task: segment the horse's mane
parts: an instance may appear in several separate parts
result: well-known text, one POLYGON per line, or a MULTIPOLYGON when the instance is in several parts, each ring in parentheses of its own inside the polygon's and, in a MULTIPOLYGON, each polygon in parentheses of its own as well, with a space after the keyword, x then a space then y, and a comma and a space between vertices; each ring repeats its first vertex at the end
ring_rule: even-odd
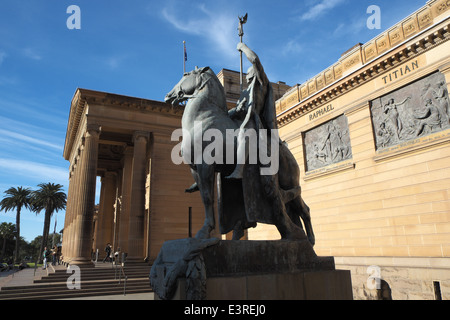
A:
POLYGON ((215 90, 220 92, 220 96, 218 96, 214 97, 216 101, 218 106, 222 108, 225 112, 229 112, 228 111, 226 100, 225 90, 222 84, 212 69, 206 66, 207 70, 203 72, 202 72, 201 76, 202 78, 202 82, 201 87, 203 87, 209 84, 213 86, 215 90))

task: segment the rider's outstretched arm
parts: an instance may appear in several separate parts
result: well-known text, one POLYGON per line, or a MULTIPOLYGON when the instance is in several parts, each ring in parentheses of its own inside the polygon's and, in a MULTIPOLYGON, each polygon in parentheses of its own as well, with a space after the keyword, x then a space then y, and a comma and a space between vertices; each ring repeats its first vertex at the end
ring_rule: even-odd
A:
POLYGON ((257 78, 261 85, 265 85, 269 83, 269 81, 264 71, 264 69, 262 65, 258 56, 244 43, 239 42, 237 46, 237 49, 245 54, 247 58, 253 66, 256 74, 257 78))

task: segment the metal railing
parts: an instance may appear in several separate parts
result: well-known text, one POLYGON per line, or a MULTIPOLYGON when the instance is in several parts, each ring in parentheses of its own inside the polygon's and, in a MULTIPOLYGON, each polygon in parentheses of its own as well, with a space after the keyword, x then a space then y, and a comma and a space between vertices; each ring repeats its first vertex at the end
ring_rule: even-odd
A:
POLYGON ((115 269, 115 280, 117 280, 117 272, 119 277, 118 281, 119 280, 118 284, 120 285, 122 280, 122 276, 123 274, 124 282, 124 288, 123 293, 124 297, 126 294, 127 276, 125 273, 124 267, 126 258, 126 253, 122 253, 121 261, 119 265, 117 263, 117 259, 115 259, 113 266, 115 269))
POLYGON ((121 283, 121 277, 122 273, 124 277, 124 289, 123 293, 124 297, 126 295, 126 291, 127 277, 124 271, 124 269, 123 264, 120 269, 122 271, 120 272, 119 273, 119 286, 121 283))

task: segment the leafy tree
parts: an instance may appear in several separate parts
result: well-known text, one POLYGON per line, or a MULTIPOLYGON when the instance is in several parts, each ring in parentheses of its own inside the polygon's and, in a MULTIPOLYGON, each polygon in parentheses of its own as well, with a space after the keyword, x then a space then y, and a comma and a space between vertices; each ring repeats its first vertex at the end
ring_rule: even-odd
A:
MULTIPOLYGON (((42 235, 39 235, 34 238, 28 245, 29 249, 29 255, 33 257, 31 261, 34 261, 42 259, 41 255, 39 255, 39 253, 42 243, 42 239, 43 239, 42 235)), ((55 238, 55 245, 59 244, 61 241, 61 234, 57 233, 55 235, 53 234, 49 234, 49 238, 54 236, 55 238)), ((49 243, 46 243, 43 245, 49 247, 49 243)))
POLYGON ((4 256, 5 256, 7 240, 12 239, 16 232, 15 224, 4 222, 0 224, 0 235, 3 239, 2 249, 1 252, 0 258, 0 262, 3 261, 4 256))
POLYGON ((27 208, 31 208, 31 190, 27 188, 20 187, 16 188, 12 187, 5 191, 6 196, 0 201, 0 211, 4 211, 6 212, 16 210, 16 242, 14 258, 14 263, 16 263, 18 258, 19 253, 20 241, 20 217, 21 211, 23 207, 27 208))
POLYGON ((38 257, 41 259, 43 250, 47 243, 48 239, 51 218, 54 212, 65 209, 66 205, 66 200, 67 196, 62 190, 63 186, 59 184, 49 183, 42 183, 37 186, 41 189, 32 192, 32 200, 33 210, 38 213, 45 209, 44 225, 42 239, 38 257))
POLYGON ((42 235, 40 235, 34 238, 30 243, 30 247, 32 248, 33 254, 33 261, 38 261, 42 258, 40 257, 39 256, 39 252, 42 242, 42 235))

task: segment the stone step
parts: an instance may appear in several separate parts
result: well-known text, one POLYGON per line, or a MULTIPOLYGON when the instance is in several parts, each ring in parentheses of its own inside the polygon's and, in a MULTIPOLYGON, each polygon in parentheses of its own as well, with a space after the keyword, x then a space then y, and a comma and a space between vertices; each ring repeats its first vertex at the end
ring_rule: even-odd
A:
MULTIPOLYGON (((49 283, 28 285, 18 286, 6 286, 0 289, 0 298, 2 294, 14 291, 23 291, 21 292, 30 291, 45 290, 50 288, 59 289, 63 289, 67 288, 67 284, 66 280, 61 282, 55 282, 49 283)), ((119 279, 115 280, 100 280, 82 281, 81 284, 82 288, 98 287, 115 285, 119 284, 119 279)), ((149 278, 138 278, 136 279, 127 279, 127 284, 140 284, 144 283, 149 284, 149 278)), ((122 278, 119 285, 123 285, 124 281, 122 278)))
MULTIPOLYGON (((120 269, 114 270, 110 270, 94 271, 81 269, 81 274, 84 275, 96 276, 100 277, 103 275, 108 275, 112 274, 113 275, 117 273, 122 272, 120 269)), ((150 268, 146 269, 132 270, 124 270, 125 275, 132 274, 145 274, 145 273, 149 274, 150 272, 150 268)), ((58 270, 57 272, 48 274, 48 277, 54 277, 73 274, 73 272, 65 270, 64 271, 58 270)))
MULTIPOLYGON (((80 281, 99 280, 115 280, 124 279, 124 275, 107 274, 99 275, 101 276, 95 275, 89 275, 81 274, 80 281)), ((34 280, 33 283, 46 283, 65 282, 72 275, 68 274, 62 274, 64 275, 53 276, 49 276, 34 280)), ((138 273, 134 274, 126 274, 127 279, 146 278, 148 279, 149 273, 138 273)))
MULTIPOLYGON (((44 285, 37 285, 14 287, 4 287, 0 292, 0 300, 49 299, 55 299, 93 296, 114 295, 124 294, 124 283, 123 279, 119 285, 118 279, 117 281, 102 281, 82 282, 81 289, 76 289, 72 290, 68 289, 66 283, 56 283, 44 285)), ((153 292, 150 286, 148 278, 143 278, 139 279, 127 280, 126 285, 126 294, 153 292)))
MULTIPOLYGON (((108 268, 97 268, 95 269, 80 269, 83 273, 90 274, 115 273, 113 272, 115 272, 122 269, 118 268, 116 269, 108 268)), ((126 273, 145 272, 150 272, 151 267, 147 267, 145 268, 124 268, 124 272, 126 273)), ((49 275, 52 274, 64 274, 68 272, 67 269, 63 270, 58 269, 53 273, 49 273, 49 275)))
MULTIPOLYGON (((120 266, 114 267, 110 264, 97 263, 96 266, 81 268, 80 280, 81 282, 81 289, 77 289, 71 290, 67 288, 67 279, 74 274, 72 272, 67 273, 67 268, 61 265, 48 268, 50 273, 40 277, 30 278, 29 285, 27 282, 14 286, 3 286, 0 290, 0 300, 19 300, 66 299, 85 297, 116 295, 123 295, 125 280, 120 266)), ((149 281, 150 265, 141 263, 125 265, 124 272, 127 277, 126 286, 126 294, 132 294, 149 293, 153 292, 149 281)))
MULTIPOLYGON (((80 270, 81 274, 81 281, 100 280, 108 280, 115 279, 124 278, 124 276, 120 268, 121 267, 113 268, 110 266, 100 267, 96 267, 84 268, 80 270)), ((139 264, 141 265, 130 265, 124 267, 124 272, 128 279, 141 278, 148 278, 150 272, 151 266, 147 265, 139 264)), ((53 273, 51 273, 45 276, 40 279, 34 280, 34 283, 64 282, 72 275, 71 271, 67 272, 67 269, 58 269, 53 273)))
MULTIPOLYGON (((124 291, 123 287, 121 288, 107 288, 100 290, 95 288, 89 289, 72 290, 60 291, 37 292, 29 293, 9 294, 0 296, 0 300, 4 301, 9 300, 43 300, 62 299, 84 297, 100 296, 115 295, 123 295, 124 291)), ((128 288, 128 285, 126 289, 126 294, 148 293, 152 293, 153 291, 150 287, 132 288, 128 288)))

